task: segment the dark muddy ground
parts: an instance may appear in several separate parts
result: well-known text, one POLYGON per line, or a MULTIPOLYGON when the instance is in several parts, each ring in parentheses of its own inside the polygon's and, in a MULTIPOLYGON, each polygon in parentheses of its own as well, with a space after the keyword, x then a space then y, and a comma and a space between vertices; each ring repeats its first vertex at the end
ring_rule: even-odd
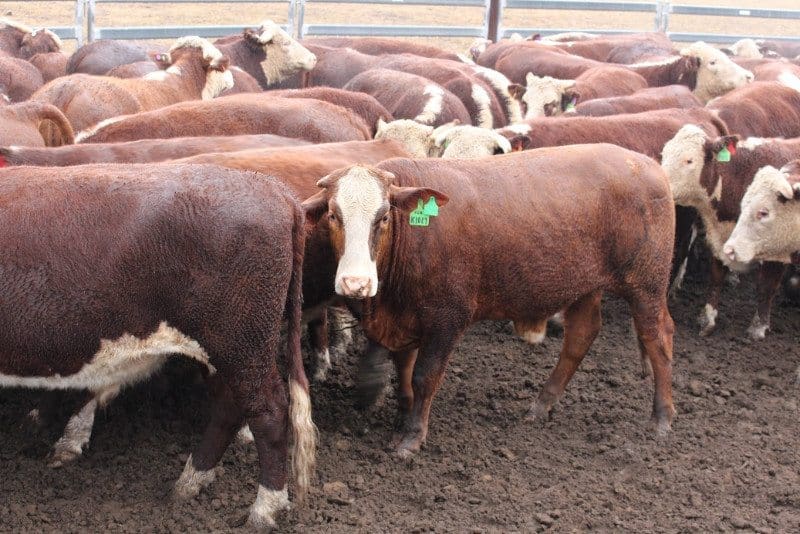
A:
MULTIPOLYGON (((639 377, 639 360, 627 310, 621 302, 609 299, 604 308, 604 328, 556 410, 554 420, 538 427, 521 419, 554 364, 561 340, 558 334, 535 348, 515 338, 509 324, 487 323, 474 326, 454 354, 444 386, 435 402, 427 448, 409 462, 396 459, 387 450, 394 410, 393 393, 370 414, 358 414, 351 408, 355 349, 336 366, 328 383, 314 387, 315 419, 321 431, 317 481, 308 505, 283 516, 280 529, 287 532, 531 532, 543 530, 728 531, 788 532, 800 530, 800 477, 797 366, 800 361, 800 311, 780 296, 773 317, 773 331, 764 342, 752 343, 743 335, 753 312, 751 280, 745 276, 738 287, 726 287, 717 334, 707 339, 698 337, 696 318, 702 304, 702 284, 691 279, 671 306, 677 324, 673 389, 678 412, 671 437, 657 442, 648 423, 652 386, 639 377)), ((236 525, 255 496, 256 454, 251 446, 234 446, 225 454, 216 483, 190 503, 173 504, 167 496, 202 428, 207 401, 202 385, 179 379, 192 369, 176 363, 158 380, 129 390, 99 416, 89 451, 78 462, 55 471, 47 467, 44 458, 59 429, 33 435, 20 427, 37 396, 20 390, 0 390, 0 530, 36 532, 116 532, 229 531, 236 525)))

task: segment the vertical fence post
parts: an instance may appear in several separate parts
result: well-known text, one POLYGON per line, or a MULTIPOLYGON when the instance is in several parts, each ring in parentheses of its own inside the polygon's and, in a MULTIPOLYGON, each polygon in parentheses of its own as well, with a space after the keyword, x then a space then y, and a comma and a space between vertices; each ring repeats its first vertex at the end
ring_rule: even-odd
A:
POLYGON ((504 0, 490 0, 488 10, 488 17, 486 38, 494 42, 499 41, 499 30, 502 14, 501 2, 504 0))
POLYGON ((289 0, 289 4, 287 18, 287 31, 293 38, 298 39, 298 29, 295 23, 297 10, 297 5, 296 0, 289 0))
POLYGON ((84 22, 85 0, 76 0, 75 2, 74 25, 73 32, 76 42, 77 47, 80 47, 83 43, 84 22))
POLYGON ((659 20, 657 20, 657 31, 667 33, 669 25, 670 5, 670 0, 658 0, 659 10, 659 20))

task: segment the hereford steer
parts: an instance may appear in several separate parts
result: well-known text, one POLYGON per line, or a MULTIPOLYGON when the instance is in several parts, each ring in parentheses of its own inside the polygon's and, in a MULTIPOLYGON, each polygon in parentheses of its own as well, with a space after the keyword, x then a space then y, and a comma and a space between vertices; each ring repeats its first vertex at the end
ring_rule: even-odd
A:
POLYGON ((312 70, 316 64, 317 59, 315 55, 295 40, 277 24, 270 20, 264 20, 258 29, 245 29, 242 35, 234 38, 222 39, 215 43, 222 53, 229 57, 232 64, 239 67, 256 79, 263 89, 273 88, 293 74, 312 70))
POLYGON ((392 159, 375 167, 353 166, 335 172, 318 182, 324 190, 303 203, 310 218, 327 217, 331 242, 339 262, 334 283, 337 294, 362 300, 362 324, 368 337, 392 351, 399 377, 400 456, 408 456, 419 450, 426 438, 432 399, 442 381, 446 364, 457 342, 472 322, 486 319, 541 320, 565 308, 564 343, 558 363, 529 416, 545 420, 600 329, 600 300, 604 290, 623 296, 631 306, 642 356, 652 364, 655 381, 653 414, 659 433, 667 433, 674 412, 670 388, 673 324, 667 309, 667 291, 674 226, 674 210, 668 182, 659 166, 649 158, 612 145, 587 145, 556 148, 467 161, 392 159), (497 218, 498 206, 503 205, 503 217, 497 218))
POLYGON ((800 137, 800 86, 794 87, 777 82, 755 82, 731 92, 710 102, 707 107, 717 112, 722 120, 727 124, 731 133, 746 137, 800 137))
POLYGON ((342 107, 349 110, 356 115, 362 118, 369 128, 370 132, 370 137, 374 136, 378 120, 391 121, 393 117, 392 113, 385 108, 383 104, 371 95, 349 90, 327 87, 311 87, 303 89, 275 90, 264 93, 263 98, 281 97, 286 98, 307 98, 325 101, 342 107))
POLYGON ((66 69, 67 74, 82 73, 96 75, 105 75, 111 70, 119 66, 137 62, 150 60, 149 52, 166 52, 166 48, 148 43, 147 45, 139 43, 127 41, 101 39, 87 43, 78 48, 69 58, 66 69))
POLYGON ((20 146, 0 146, 0 167, 25 165, 42 166, 65 166, 95 163, 142 163, 157 162, 187 157, 202 153, 217 152, 231 152, 255 148, 278 147, 286 147, 310 144, 306 141, 268 134, 254 135, 203 137, 181 137, 169 139, 144 139, 136 141, 116 143, 93 143, 62 146, 57 148, 40 148, 20 146))
POLYGON ((723 248, 724 254, 732 261, 742 262, 763 261, 773 261, 785 263, 797 263, 800 258, 800 211, 800 161, 795 160, 779 169, 771 166, 767 166, 759 170, 743 197, 741 204, 741 214, 730 236, 723 248))
POLYGON ((385 69, 370 69, 356 76, 345 85, 344 89, 369 94, 380 102, 394 118, 414 120, 422 124, 437 126, 456 120, 466 124, 471 122, 470 115, 461 100, 440 85, 423 77, 404 72, 385 69))
POLYGON ((564 111, 571 110, 575 106, 581 96, 575 88, 576 84, 574 80, 559 80, 548 76, 540 77, 528 72, 526 79, 526 87, 522 99, 525 109, 525 120, 532 119, 537 117, 561 115, 564 111))
POLYGON ((28 61, 40 71, 44 82, 48 82, 59 77, 66 75, 66 65, 69 58, 61 52, 50 52, 48 53, 38 53, 31 57, 28 61))
MULTIPOLYGON (((574 39, 573 35, 567 34, 561 38, 558 47, 572 54, 604 62, 628 64, 634 63, 650 57, 667 55, 673 52, 673 44, 666 34, 658 32, 646 32, 648 33, 595 36, 590 38, 574 39)), ((552 41, 554 36, 547 36, 542 42, 552 41)))
POLYGON ((20 51, 24 39, 35 31, 31 27, 14 20, 4 17, 0 19, 0 56, 19 57, 28 59, 21 56, 20 51))
MULTIPOLYGON (((71 145, 74 141, 74 134, 70 123, 60 110, 54 106, 38 102, 24 102, 0 107, 0 146, 17 145, 35 147, 57 147, 63 145, 71 145)), ((5 164, 0 163, 0 168, 5 164)))
POLYGON ((303 214, 293 195, 281 184, 262 175, 207 166, 158 165, 150 166, 80 166, 62 170, 55 177, 51 170, 26 167, 2 171, 0 198, 5 198, 0 235, 1 248, 16 252, 2 260, 2 331, 0 335, 0 385, 55 389, 88 388, 97 395, 84 409, 90 425, 95 404, 124 386, 145 378, 171 354, 184 355, 206 367, 212 404, 209 425, 175 486, 175 496, 189 500, 215 479, 214 468, 242 422, 247 422, 255 437, 260 463, 258 496, 250 510, 249 522, 260 529, 275 526, 275 514, 288 506, 287 471, 288 426, 293 427, 294 475, 299 499, 308 487, 313 466, 316 430, 311 420, 308 386, 300 354, 300 298, 304 236, 303 214), (288 317, 288 346, 284 362, 278 362, 281 324, 288 317), (289 401, 278 363, 289 375, 289 401), (98 224, 85 225, 88 216, 98 224))
POLYGON ((345 47, 369 55, 398 54, 408 53, 423 57, 462 61, 462 57, 452 52, 433 46, 394 38, 372 37, 315 37, 304 40, 303 43, 307 43, 312 45, 339 48, 345 47))
POLYGON ((75 74, 53 80, 36 92, 30 99, 51 103, 63 111, 76 130, 82 130, 112 117, 160 108, 180 101, 196 99, 210 100, 232 85, 232 77, 228 69, 228 59, 224 56, 206 40, 198 37, 185 37, 177 41, 166 55, 166 61, 170 66, 167 70, 154 72, 143 78, 120 79, 115 77, 75 74))
POLYGON ((0 92, 8 96, 11 102, 21 102, 26 100, 44 85, 44 80, 42 75, 38 68, 28 61, 22 59, 11 57, 0 57, 0 92))
POLYGON ((371 137, 367 126, 363 120, 341 107, 323 101, 308 99, 275 98, 266 100, 259 95, 242 94, 208 101, 192 101, 179 103, 157 110, 111 119, 78 135, 79 142, 87 143, 131 141, 141 139, 204 136, 256 134, 268 133, 307 140, 316 143, 355 140, 367 140, 371 137))
POLYGON ((585 116, 602 116, 629 113, 637 113, 659 109, 680 108, 693 108, 704 106, 688 87, 681 85, 667 85, 669 86, 646 88, 625 96, 595 99, 584 102, 579 102, 575 108, 575 114, 585 116))
POLYGON ((46 29, 40 28, 35 29, 23 36, 18 53, 18 57, 29 60, 37 54, 61 53, 63 45, 61 40, 53 31, 46 29))
MULTIPOLYGON (((748 270, 748 265, 730 261, 723 251, 723 245, 730 235, 740 212, 740 204, 746 189, 759 169, 767 165, 780 166, 800 156, 800 138, 791 140, 752 138, 740 141, 735 136, 710 137, 694 126, 686 125, 664 147, 662 165, 670 178, 676 204, 695 208, 703 221, 706 239, 712 254, 708 298, 700 317, 701 335, 708 335, 715 329, 721 291, 728 268, 740 271, 748 270)), ((763 339, 769 327, 772 301, 784 273, 781 263, 765 262, 757 266, 758 280, 758 308, 747 331, 752 339, 763 339)))

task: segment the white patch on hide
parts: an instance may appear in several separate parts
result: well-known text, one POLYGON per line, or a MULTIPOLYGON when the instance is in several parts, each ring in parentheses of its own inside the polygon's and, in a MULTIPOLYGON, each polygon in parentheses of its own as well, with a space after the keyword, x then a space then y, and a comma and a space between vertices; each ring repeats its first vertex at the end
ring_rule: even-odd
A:
POLYGON ((176 496, 182 499, 189 499, 198 495, 202 489, 210 484, 215 480, 216 474, 214 470, 199 471, 193 465, 193 459, 191 454, 190 454, 182 473, 174 487, 174 492, 176 496))
POLYGON ((259 530, 276 527, 275 515, 279 512, 290 507, 287 489, 277 490, 270 490, 259 484, 258 492, 256 499, 251 508, 247 523, 259 530))
POLYGON ((491 110, 491 98, 484 88, 477 84, 473 84, 472 89, 471 96, 477 107, 478 111, 478 115, 476 119, 477 126, 484 128, 492 128, 493 124, 493 118, 491 110))
POLYGON ((350 171, 339 180, 335 200, 341 211, 344 234, 344 251, 338 265, 335 280, 335 290, 337 294, 345 295, 345 290, 342 285, 343 278, 348 277, 368 279, 370 286, 367 296, 372 297, 377 293, 378 283, 376 262, 370 258, 369 241, 373 220, 384 202, 381 188, 376 177, 363 167, 353 166, 350 171))
POLYGON ((57 374, 52 376, 20 376, 0 374, 0 386, 43 388, 52 389, 86 389, 97 392, 135 383, 149 377, 163 365, 169 355, 180 354, 196 360, 205 365, 214 373, 214 368, 210 365, 208 355, 197 342, 171 327, 165 322, 161 322, 157 330, 146 338, 141 339, 126 333, 116 340, 101 340, 99 349, 92 359, 74 374, 63 376, 57 374))
POLYGON ((425 124, 433 124, 442 111, 442 108, 444 92, 442 88, 436 85, 428 84, 423 91, 423 95, 428 97, 423 109, 413 120, 425 124))

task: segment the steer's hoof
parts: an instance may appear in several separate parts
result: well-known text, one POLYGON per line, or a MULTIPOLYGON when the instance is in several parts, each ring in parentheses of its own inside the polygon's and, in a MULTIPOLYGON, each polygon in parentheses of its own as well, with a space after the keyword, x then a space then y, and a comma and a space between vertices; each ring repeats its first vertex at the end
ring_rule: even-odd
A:
POLYGON ((247 527, 258 532, 271 532, 276 528, 277 524, 274 518, 258 514, 253 510, 251 510, 245 522, 247 527))
POLYGON ((419 436, 404 436, 400 441, 396 448, 395 453, 396 456, 401 459, 408 460, 421 450, 421 448, 423 441, 419 436))
POLYGON ((766 333, 769 329, 769 324, 762 323, 757 316, 756 316, 747 330, 747 333, 750 338, 755 341, 760 341, 765 339, 766 333))
POLYGON ((255 502, 251 506, 247 520, 247 525, 253 529, 262 532, 268 532, 276 527, 275 515, 290 508, 290 503, 288 499, 288 492, 286 488, 279 490, 270 490, 260 484, 255 502))
POLYGON ((59 468, 74 461, 82 455, 80 450, 76 451, 72 449, 55 449, 48 460, 48 466, 51 468, 59 468))
POLYGON ((707 337, 711 335, 714 331, 715 329, 715 324, 710 324, 702 325, 701 323, 701 327, 699 331, 699 335, 702 337, 707 337))
POLYGON ((540 398, 534 402, 524 418, 525 421, 533 423, 543 424, 548 421, 552 420, 552 410, 555 400, 543 399, 541 395, 540 398))

